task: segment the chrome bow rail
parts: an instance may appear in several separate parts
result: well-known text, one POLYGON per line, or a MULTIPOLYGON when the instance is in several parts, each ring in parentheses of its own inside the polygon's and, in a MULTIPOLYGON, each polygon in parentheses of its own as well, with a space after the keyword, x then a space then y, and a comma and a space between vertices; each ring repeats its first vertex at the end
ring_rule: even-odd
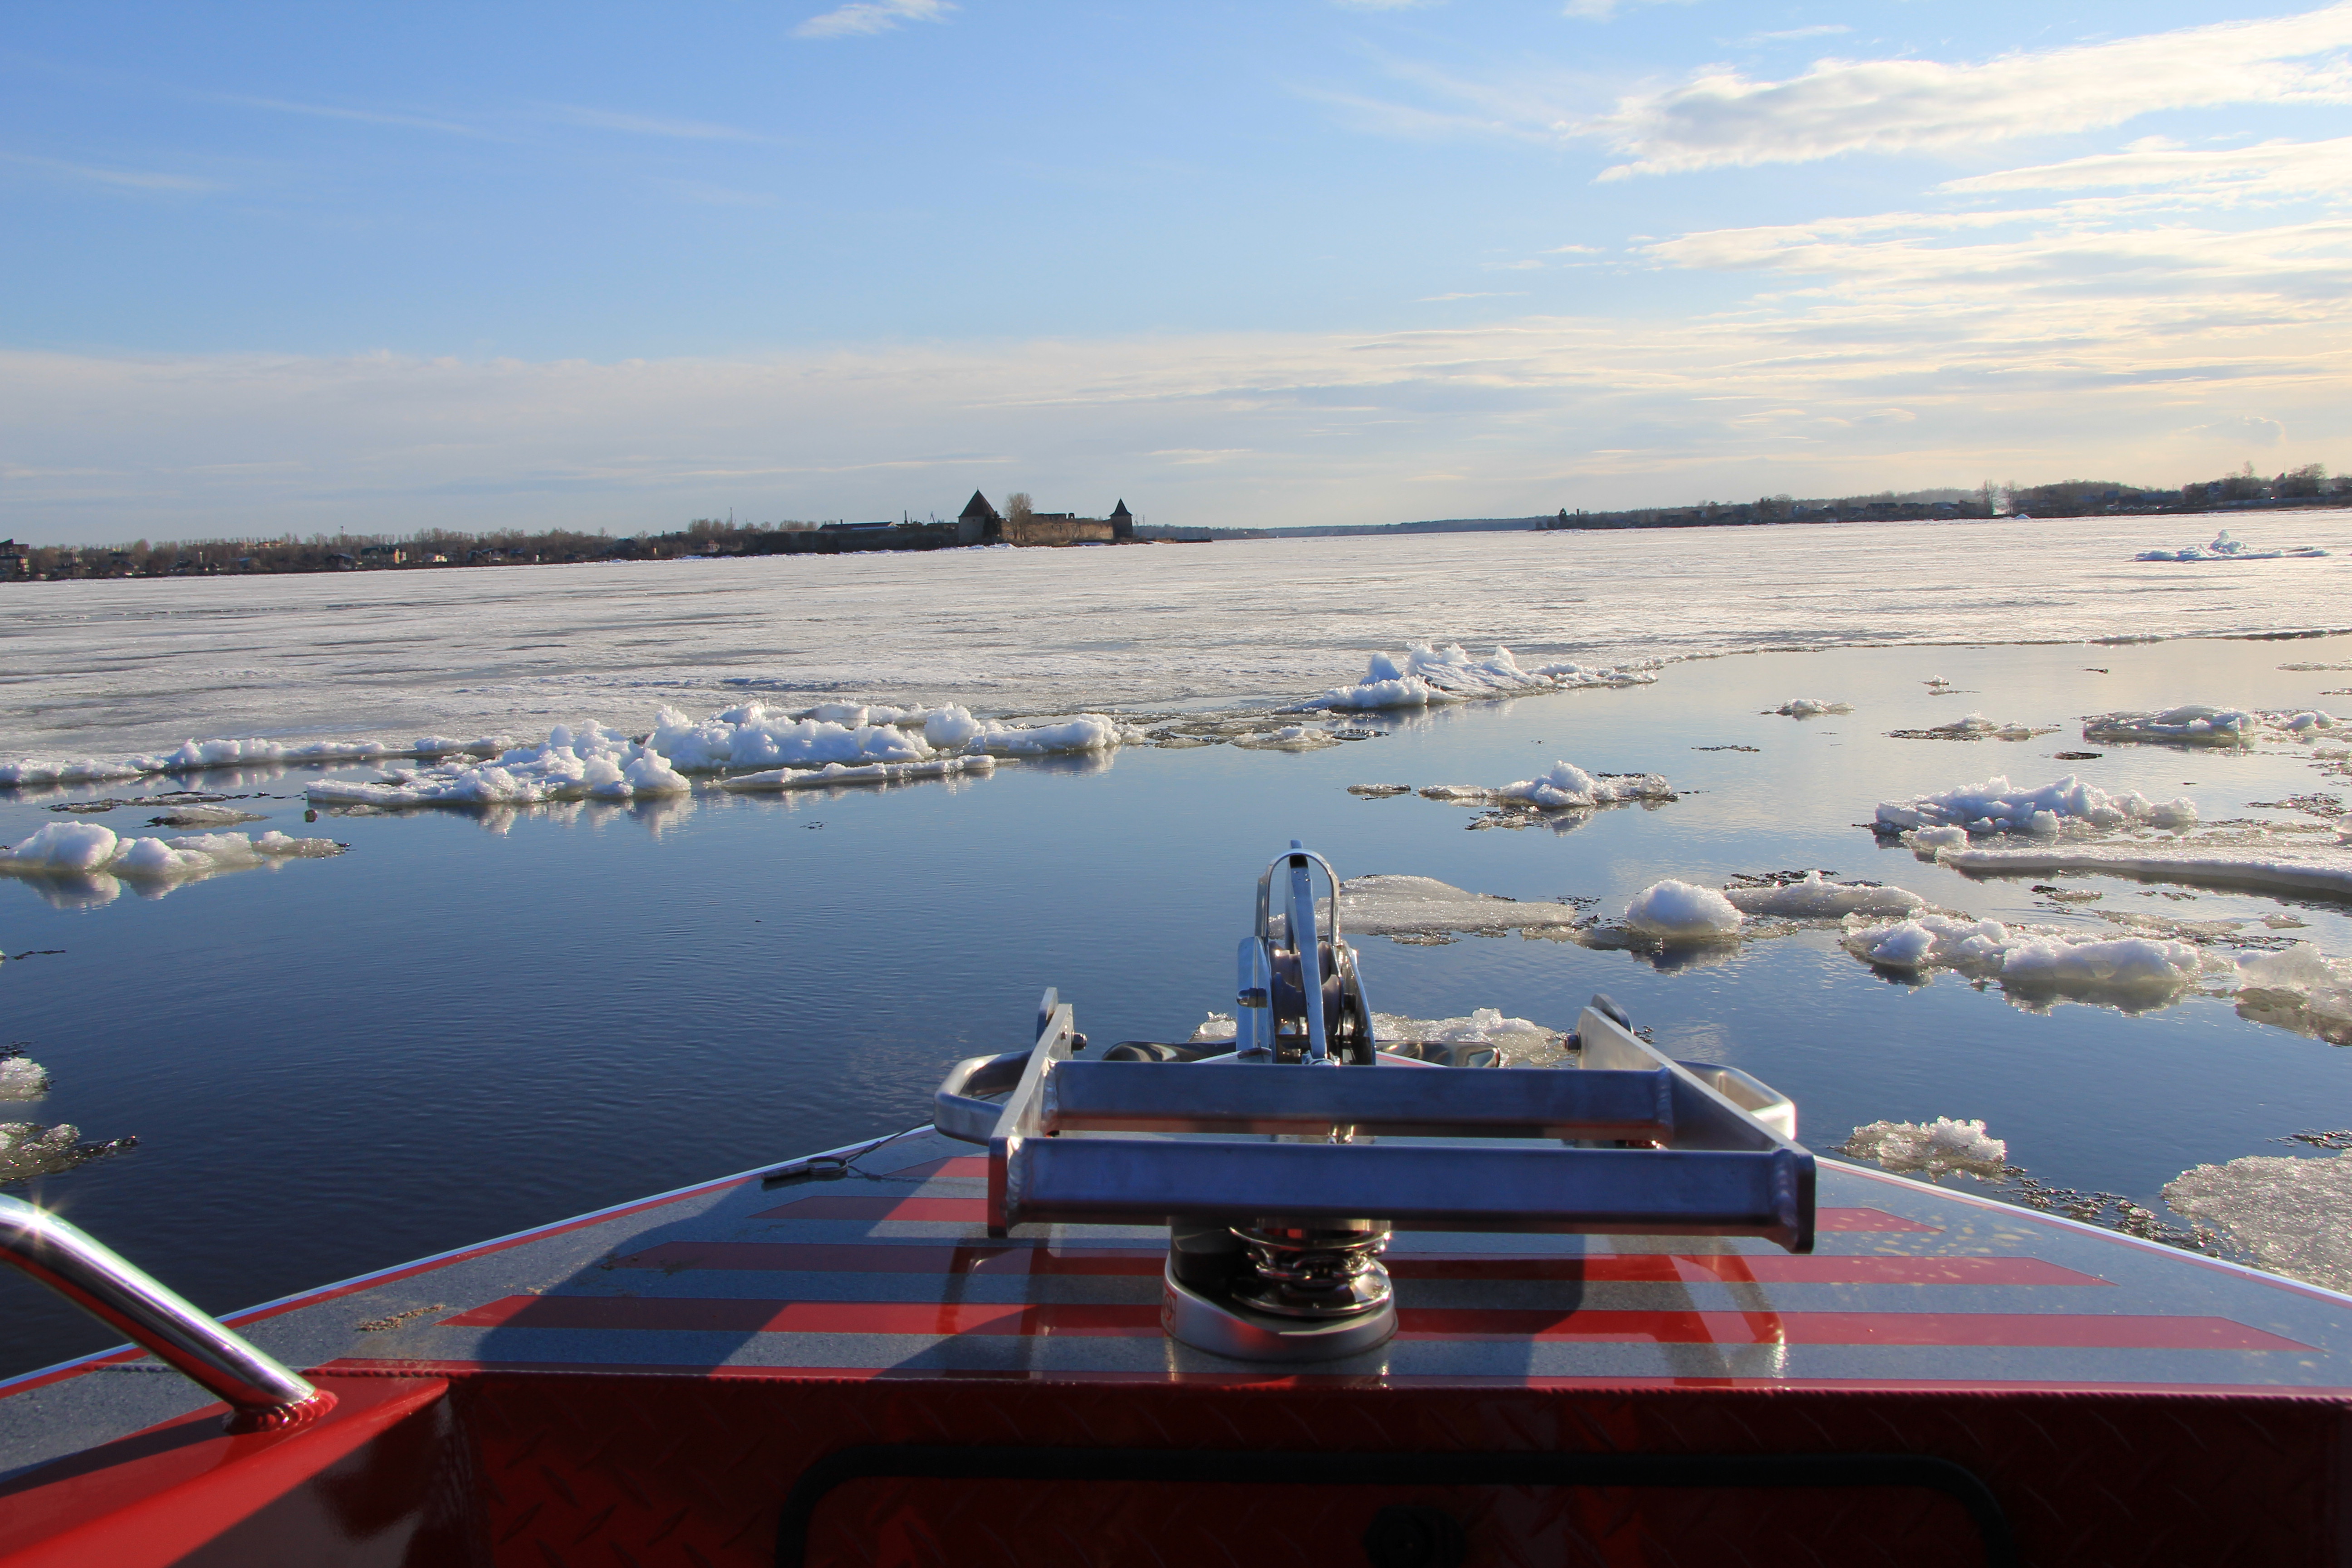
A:
POLYGON ((231 1432, 278 1430, 303 1425, 333 1407, 334 1396, 288 1368, 68 1221, 23 1200, 0 1195, 0 1258, 52 1289, 233 1406, 231 1432))
POLYGON ((1579 1019, 1580 1068, 1451 1069, 1375 1049, 1352 953, 1339 939, 1336 878, 1327 940, 1317 940, 1307 853, 1296 843, 1260 882, 1255 934, 1243 942, 1236 1047, 1200 1061, 1085 1059, 1072 1009, 1048 991, 1030 1050, 957 1063, 935 1097, 935 1126, 990 1150, 988 1222, 992 1235, 1026 1223, 1170 1226, 1172 1239, 1163 1316, 1176 1337, 1224 1354, 1286 1358, 1350 1354, 1385 1341, 1394 1323, 1386 1273, 1375 1260, 1393 1229, 1753 1236, 1806 1253, 1814 1243, 1814 1158, 1795 1141, 1794 1106, 1738 1069, 1674 1061, 1636 1036, 1621 1008, 1598 995, 1579 1019), (1288 860, 1287 917, 1277 930, 1270 894, 1288 860), (1299 983, 1311 963, 1325 984, 1299 983))

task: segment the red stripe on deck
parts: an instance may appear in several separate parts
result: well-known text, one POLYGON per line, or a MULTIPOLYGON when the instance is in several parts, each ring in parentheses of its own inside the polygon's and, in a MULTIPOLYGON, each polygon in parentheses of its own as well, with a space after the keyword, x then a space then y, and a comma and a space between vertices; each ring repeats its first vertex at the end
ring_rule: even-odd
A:
POLYGON ((525 1296, 507 1298, 443 1321, 442 1326, 560 1329, 908 1335, 1160 1335, 1159 1305, 824 1302, 671 1298, 525 1296))
MULTIPOLYGON (((1402 1339, 1750 1345, 1763 1343, 1838 1346, 2108 1348, 2159 1350, 2299 1351, 2311 1348, 2221 1318, 2087 1314, 1652 1311, 1402 1309, 1402 1339)), ((771 1300, 516 1295, 441 1321, 441 1327, 905 1335, 1157 1336, 1160 1331, 1158 1304, 1030 1304, 782 1301, 771 1300)))
POLYGON ((986 1179, 990 1169, 987 1156, 954 1156, 893 1171, 887 1173, 895 1179, 927 1179, 935 1177, 986 1179))
MULTIPOLYGON (((2109 1282, 2034 1258, 1696 1254, 1656 1253, 1552 1257, 1476 1256, 1465 1257, 1390 1256, 1386 1265, 1398 1279, 1664 1283, 1853 1284, 2021 1286, 2104 1286, 2109 1282)), ((1097 1248, 1056 1250, 1019 1242, 957 1245, 670 1242, 617 1259, 613 1267, 648 1269, 915 1274, 1041 1278, 1159 1275, 1166 1257, 1161 1250, 1097 1248)))
MULTIPOLYGON (((986 1202, 981 1198, 838 1195, 813 1193, 752 1216, 759 1218, 904 1221, 985 1224, 986 1202)), ((1936 1232, 1938 1227, 1915 1222, 1874 1208, 1832 1208, 1818 1210, 1816 1226, 1823 1232, 1936 1232)))

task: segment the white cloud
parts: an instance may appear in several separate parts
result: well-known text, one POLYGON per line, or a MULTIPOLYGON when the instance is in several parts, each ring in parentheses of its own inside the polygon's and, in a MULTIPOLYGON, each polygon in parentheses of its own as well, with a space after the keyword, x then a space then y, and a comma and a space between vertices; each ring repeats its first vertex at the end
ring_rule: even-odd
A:
POLYGON ((1919 59, 1822 60, 1801 76, 1780 81, 1752 81, 1734 70, 1714 69, 1678 86, 1622 99, 1610 114, 1566 127, 1570 134, 1599 137, 1630 160, 1605 172, 1601 178, 1822 159, 1853 152, 1901 153, 1941 150, 2011 138, 2099 129, 2155 110, 2238 103, 2352 103, 2352 69, 2341 53, 2352 41, 2352 4, 2340 4, 2296 16, 2204 26, 2124 39, 2012 54, 1970 65, 1919 59))
POLYGON ((1964 195, 2021 191, 2165 187, 2184 192, 2210 192, 2243 199, 2352 195, 2352 137, 2309 142, 2273 141, 2243 148, 2189 150, 2149 137, 2121 152, 1946 181, 1940 189, 1964 195))
POLYGON ((412 129, 428 130, 446 134, 476 137, 484 133, 472 126, 443 118, 402 112, 319 104, 257 97, 226 95, 215 98, 213 101, 281 113, 412 129))
POLYGON ((896 29, 908 21, 945 22, 948 14, 958 8, 949 0, 856 0, 806 20, 793 29, 794 37, 819 38, 875 34, 896 29))
POLYGON ((1761 32, 1750 36, 1747 43, 1794 41, 1811 37, 1843 35, 1853 30, 1848 26, 1843 24, 1822 24, 1780 30, 1761 32))
POLYGON ((144 193, 183 195, 203 194, 224 188, 218 183, 198 177, 150 171, 104 167, 19 153, 0 152, 0 161, 55 177, 121 190, 144 193))
MULTIPOLYGON (((1580 19, 1604 21, 1612 17, 1621 0, 1568 0, 1563 8, 1563 15, 1580 19)), ((1666 3, 1691 4, 1694 0, 1649 0, 1649 3, 1666 3)))

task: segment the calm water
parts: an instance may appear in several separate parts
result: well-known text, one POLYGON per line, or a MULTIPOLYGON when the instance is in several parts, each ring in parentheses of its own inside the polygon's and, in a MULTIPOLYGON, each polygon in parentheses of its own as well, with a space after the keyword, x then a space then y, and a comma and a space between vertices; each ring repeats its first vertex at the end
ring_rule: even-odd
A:
MULTIPOLYGON (((5 1032, 55 1074, 47 1100, 2 1110, 141 1146, 26 1188, 217 1310, 607 1204, 910 1124, 949 1060, 1023 1044, 1038 991, 1057 984, 1095 1038, 1181 1036, 1229 998, 1231 960, 1258 869, 1297 835, 1348 873, 1409 871, 1514 898, 1596 898, 1610 914, 1648 881, 1812 866, 1900 884, 1980 915, 2091 921, 2040 905, 2023 880, 1976 883, 1875 845, 1862 828, 1877 800, 2004 773, 2025 784, 2078 770, 2104 787, 2194 796, 2210 819, 2324 784, 2301 754, 2108 748, 2097 763, 2056 763, 2079 726, 2023 743, 1898 742, 1883 733, 1980 712, 2039 723, 2189 700, 2351 707, 2352 674, 2282 672, 2282 662, 2352 660, 2352 639, 1860 650, 1748 656, 1677 666, 1650 689, 1562 694, 1442 713, 1320 753, 1128 749, 1106 765, 1010 764, 982 782, 779 799, 705 795, 650 806, 320 819, 350 854, 70 909, 40 884, 0 879, 0 947, 64 951, 0 964, 5 1032), (1559 758, 1595 770, 1657 770, 1691 794, 1664 808, 1606 811, 1574 831, 1464 831, 1475 813, 1415 798, 1356 799, 1350 783, 1508 783, 1559 758), (1854 714, 1804 722, 1759 713, 1795 695, 1851 701, 1854 714)), ((1564 1026, 1591 991, 1609 990, 1677 1054, 1734 1062, 1793 1094, 1817 1149, 1876 1118, 1981 1117, 2041 1180, 2157 1201, 2161 1184, 2191 1163, 2284 1151, 2269 1142, 2352 1109, 2352 1053, 2238 1017, 2227 1001, 2195 998, 2140 1017, 2079 1005, 2036 1016, 1948 975, 1922 987, 1890 984, 1814 932, 1751 943, 1720 963, 1664 971, 1635 956, 1511 937, 1426 947, 1364 942, 1375 1005, 1427 1017, 1488 1005, 1564 1026)), ((14 1275, 0 1279, 0 1373, 109 1343, 97 1328, 14 1275)), ((2179 902, 2122 879, 2086 879, 2106 905, 2217 919, 2292 910, 2327 952, 2352 952, 2345 909, 2204 892, 2179 902)), ((206 784, 283 795, 247 804, 299 834, 303 773, 206 784)), ((51 820, 48 796, 0 799, 0 840, 51 820)), ((90 819, 143 832, 147 812, 128 808, 90 819)))

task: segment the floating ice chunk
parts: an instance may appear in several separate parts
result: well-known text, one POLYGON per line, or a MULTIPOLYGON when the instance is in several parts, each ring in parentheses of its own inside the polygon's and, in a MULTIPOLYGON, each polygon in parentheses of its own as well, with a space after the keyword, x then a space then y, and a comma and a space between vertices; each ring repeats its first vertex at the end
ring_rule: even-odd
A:
POLYGON ((1233 743, 1240 749, 1274 750, 1296 752, 1332 748, 1342 743, 1339 736, 1328 730, 1299 725, 1290 725, 1269 731, 1244 734, 1234 737, 1233 743))
POLYGON ((1742 915, 1794 919, 1837 919, 1851 915, 1906 915, 1924 907, 1927 900, 1919 894, 1900 888, 1826 881, 1816 869, 1801 880, 1771 887, 1727 889, 1724 897, 1742 915))
POLYGON ((595 799, 622 800, 687 793, 692 786, 659 752, 600 725, 556 726, 542 744, 512 748, 484 763, 449 762, 432 768, 392 771, 384 784, 330 780, 310 784, 306 794, 316 802, 387 805, 531 805, 558 800, 595 799))
POLYGON ((18 868, 65 873, 98 870, 114 858, 119 851, 119 836, 100 824, 77 822, 58 822, 45 825, 1 856, 0 859, 18 868))
POLYGON ((829 704, 830 710, 860 719, 855 727, 823 718, 795 718, 770 713, 759 704, 744 704, 698 721, 671 707, 660 707, 646 748, 666 759, 667 767, 682 772, 708 772, 727 769, 915 761, 929 755, 932 747, 924 740, 894 727, 863 722, 867 709, 829 704))
POLYGON ((87 1157, 79 1144, 79 1130, 69 1122, 48 1126, 24 1122, 0 1122, 0 1184, 68 1169, 87 1157))
POLYGON ((1924 850, 1930 853, 1946 848, 1965 848, 1970 841, 1966 827, 1948 826, 1919 828, 1905 834, 1905 837, 1916 851, 1924 850))
POLYGON ((1642 800, 1671 801, 1679 798, 1664 776, 1654 773, 1596 776, 1568 762, 1556 762, 1552 769, 1534 779, 1516 782, 1486 794, 1490 798, 1508 802, 1522 802, 1545 810, 1578 809, 1642 800))
POLYGON ((1856 1129, 1836 1152, 1853 1158, 1871 1161, 1890 1171, 1937 1178, 1948 1173, 1962 1173, 1986 1180, 2000 1180, 2007 1157, 2005 1141, 1990 1136, 1983 1120, 1960 1121, 1942 1116, 1932 1122, 1921 1123, 1880 1121, 1856 1129))
POLYGON ((1776 715, 1801 718, 1850 713, 1853 710, 1849 704, 1815 699, 1797 698, 1785 702, 1773 711, 1776 715))
POLYGON ((49 1073, 41 1065, 24 1057, 13 1047, 0 1047, 0 1101, 23 1101, 42 1098, 47 1091, 50 1081, 49 1073))
POLYGON ((1457 644, 1440 648, 1425 643, 1413 645, 1401 657, 1378 652, 1370 658, 1364 680, 1353 686, 1333 689, 1306 706, 1360 710, 1412 708, 1538 691, 1596 686, 1622 686, 1651 683, 1657 679, 1654 660, 1622 667, 1593 668, 1572 663, 1558 663, 1528 669, 1519 666, 1507 648, 1497 647, 1486 659, 1473 658, 1457 644))
MULTIPOLYGON (((2044 875, 2076 871, 2159 879, 2165 881, 2277 893, 2352 896, 2352 839, 2325 846, 2265 842, 2252 847, 2207 847, 2195 840, 2172 841, 2173 848, 2132 839, 2053 842, 2031 847, 1942 847, 1935 855, 1940 863, 1961 871, 2044 875)), ((1907 836, 1916 845, 1924 833, 1907 836)))
POLYGON ((2299 942, 2284 951, 2238 961, 2240 1014, 2338 1044, 2352 1044, 2352 965, 2330 961, 2312 943, 2299 942))
POLYGON ((1057 724, 1025 726, 978 718, 961 706, 951 704, 929 712, 923 721, 923 738, 928 746, 941 750, 960 749, 1006 756, 1039 756, 1104 752, 1116 749, 1132 736, 1127 727, 1102 714, 1084 714, 1057 724))
POLYGON ((1213 1011, 1209 1013, 1203 1022, 1196 1026, 1188 1043, 1198 1044, 1233 1043, 1238 1039, 1237 1019, 1232 1015, 1213 1011))
POLYGON ((1664 941, 1717 941, 1737 936, 1747 917, 1724 894, 1715 889, 1669 879, 1646 887, 1628 903, 1622 923, 1633 931, 1664 941))
POLYGON ((2185 796, 2158 805, 2135 791, 2115 796, 2070 774, 2051 784, 2030 789, 2014 786, 2006 776, 1997 776, 1980 783, 1961 785, 1946 792, 1879 804, 1874 823, 1880 832, 1894 834, 1911 828, 1959 827, 1970 834, 2024 834, 2051 837, 2071 820, 2094 828, 2115 828, 2127 824, 2160 827, 2193 827, 2198 818, 2195 804, 2185 796))
POLYGON ((1524 901, 1470 892, 1427 877, 1370 873, 1343 881, 1339 889, 1343 930, 1350 933, 1409 939, 1437 939, 1454 932, 1496 932, 1515 930, 1575 929, 1580 918, 1573 907, 1547 901, 1524 901))
POLYGON ((2249 710, 2206 704, 2188 704, 2158 712, 2116 711, 2085 720, 2084 731, 2084 740, 2112 742, 2157 741, 2204 745, 2250 745, 2255 731, 2263 726, 2260 716, 2249 710))
POLYGON ((2001 722, 1991 721, 1981 713, 1970 712, 1958 719, 1921 730, 1905 730, 1889 732, 1894 738, 1973 741, 1987 739, 2021 741, 2050 732, 2055 726, 2039 728, 2014 721, 2001 722))
POLYGON ((2331 1158, 2248 1157, 2220 1165, 2200 1164, 2166 1184, 2163 1196, 2176 1212, 2220 1230, 2259 1268, 2339 1291, 2352 1292, 2352 1159, 2341 1152, 2331 1158))
POLYGON ((1854 955, 1881 967, 1908 971, 1947 968, 1981 978, 1996 978, 2021 1002, 2057 997, 2133 1009, 2167 1004, 2198 981, 2204 966, 2201 952, 2189 942, 2139 936, 2113 938, 2081 931, 2019 926, 1924 911, 1887 926, 1851 921, 1843 944, 1854 955))
POLYGON ((917 763, 853 765, 832 763, 814 769, 783 769, 726 777, 719 781, 720 787, 730 791, 750 792, 779 791, 839 785, 882 784, 954 776, 984 776, 994 771, 994 758, 982 754, 937 758, 917 763))
POLYGON ((145 770, 126 763, 88 759, 67 761, 49 759, 27 759, 0 764, 0 786, 119 781, 144 776, 145 770))

